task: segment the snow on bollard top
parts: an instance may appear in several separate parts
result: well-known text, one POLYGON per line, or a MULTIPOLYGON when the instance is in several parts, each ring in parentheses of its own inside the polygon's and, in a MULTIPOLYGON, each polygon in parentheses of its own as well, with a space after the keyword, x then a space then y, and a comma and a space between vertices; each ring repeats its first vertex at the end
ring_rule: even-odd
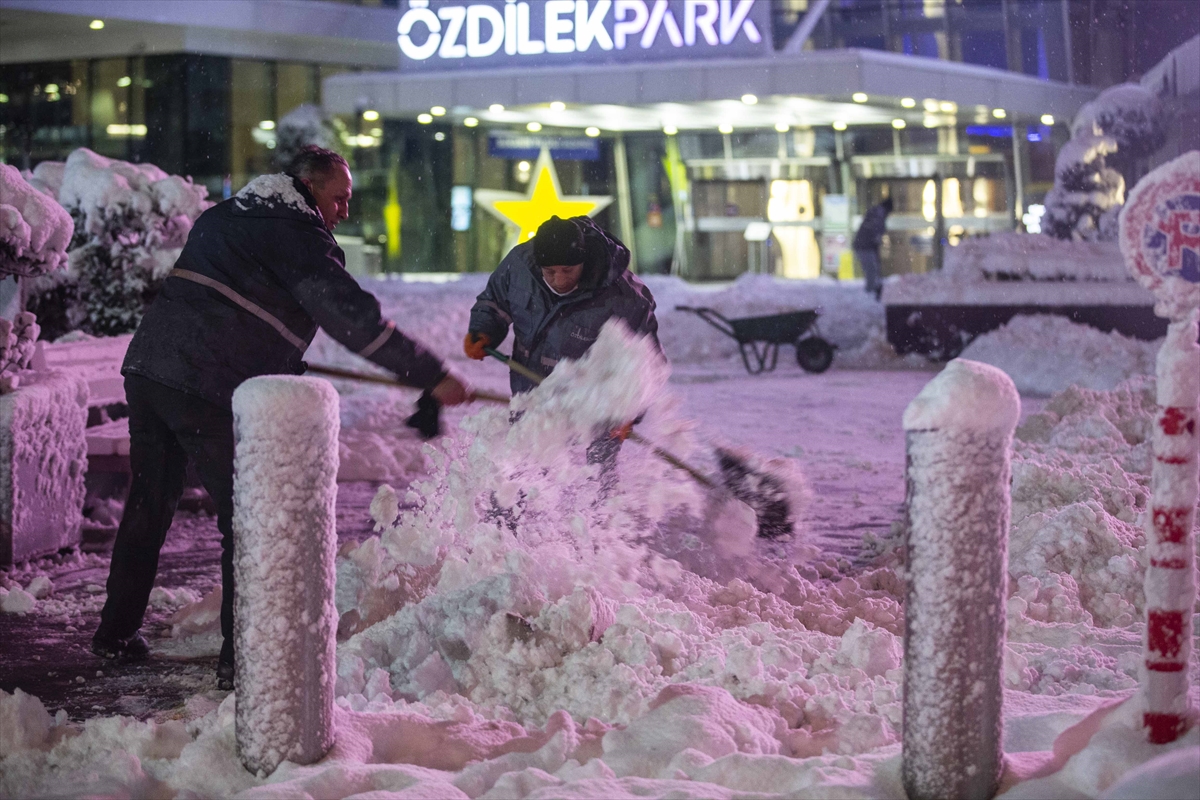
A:
MULTIPOLYGON (((243 437, 263 435, 274 440, 294 436, 301 436, 315 428, 323 429, 330 425, 337 425, 339 404, 336 391, 328 381, 296 376, 271 375, 244 381, 234 392, 232 406, 238 422, 238 430, 243 437), (287 408, 288 414, 268 413, 280 408, 287 408)), ((305 441, 297 439, 296 446, 302 452, 306 445, 305 441)))
POLYGON ((1020 398, 1012 381, 1004 371, 983 363, 959 358, 952 360, 910 403, 903 414, 902 423, 904 431, 943 430, 968 432, 1013 431, 1020 416, 1020 398))
POLYGON ((1157 297, 1156 314, 1177 321, 1187 318, 1189 312, 1200 306, 1200 151, 1191 151, 1155 169, 1142 178, 1130 193, 1120 217, 1119 244, 1128 269, 1137 281, 1157 297))

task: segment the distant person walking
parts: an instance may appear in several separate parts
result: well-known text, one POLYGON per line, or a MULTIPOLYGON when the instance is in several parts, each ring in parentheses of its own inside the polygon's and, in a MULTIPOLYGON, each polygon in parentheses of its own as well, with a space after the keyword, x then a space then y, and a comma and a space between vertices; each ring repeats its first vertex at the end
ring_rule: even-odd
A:
POLYGON ((879 254, 883 236, 886 232, 886 219, 893 209, 893 200, 889 197, 867 211, 853 241, 853 249, 861 267, 865 280, 865 290, 875 295, 876 299, 880 299, 882 288, 882 268, 879 254))

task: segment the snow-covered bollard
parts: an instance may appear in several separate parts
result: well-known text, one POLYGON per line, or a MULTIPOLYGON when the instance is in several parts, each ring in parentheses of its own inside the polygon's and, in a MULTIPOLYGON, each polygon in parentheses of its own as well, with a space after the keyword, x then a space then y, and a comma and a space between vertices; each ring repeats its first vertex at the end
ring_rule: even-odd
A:
POLYGON ((1012 379, 998 369, 976 362, 956 358, 908 406, 902 419, 907 439, 908 588, 906 610, 902 777, 909 798, 992 798, 1003 770, 1001 715, 1010 496, 1011 442, 1021 407, 1012 379))
POLYGON ((236 739, 242 763, 252 772, 270 774, 284 759, 304 765, 320 759, 334 743, 333 713, 337 614, 334 601, 336 540, 335 511, 339 421, 338 398, 332 386, 323 380, 291 376, 266 376, 245 381, 232 395, 236 437, 234 495, 236 739))
POLYGON ((1157 411, 1153 436, 1152 495, 1147 536, 1148 564, 1145 577, 1146 625, 1142 687, 1146 708, 1143 721, 1150 742, 1158 744, 1174 741, 1188 728, 1188 674, 1192 635, 1192 612, 1195 601, 1193 528, 1198 497, 1198 403, 1200 399, 1200 347, 1197 342, 1200 313, 1200 152, 1194 150, 1152 171, 1137 184, 1120 218, 1120 247, 1132 276, 1156 295, 1156 314, 1171 319, 1167 336, 1158 352, 1156 373, 1157 411))

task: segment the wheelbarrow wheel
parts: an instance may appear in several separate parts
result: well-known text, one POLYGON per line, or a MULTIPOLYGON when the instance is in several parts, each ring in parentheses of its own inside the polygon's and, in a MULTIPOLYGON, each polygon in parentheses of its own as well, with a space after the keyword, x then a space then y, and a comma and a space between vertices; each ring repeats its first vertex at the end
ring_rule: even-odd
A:
POLYGON ((813 337, 797 341, 795 345, 798 365, 807 372, 814 373, 822 373, 830 367, 834 356, 834 347, 823 339, 817 337, 813 337))

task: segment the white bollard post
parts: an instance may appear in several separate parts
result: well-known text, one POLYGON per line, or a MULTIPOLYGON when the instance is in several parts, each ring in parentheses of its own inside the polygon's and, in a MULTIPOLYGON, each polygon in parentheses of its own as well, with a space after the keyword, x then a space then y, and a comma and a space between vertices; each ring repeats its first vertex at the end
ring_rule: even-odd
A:
POLYGON ((335 679, 336 613, 334 600, 336 539, 335 512, 339 417, 337 392, 325 380, 292 376, 267 376, 247 380, 232 395, 235 424, 234 532, 236 705, 236 741, 243 764, 252 772, 269 775, 284 759, 304 765, 321 759, 334 742, 333 714, 335 679))
POLYGON ((1200 347, 1197 343, 1200 302, 1200 152, 1194 150, 1150 172, 1132 190, 1120 218, 1120 244, 1126 265, 1137 281, 1156 295, 1156 314, 1170 319, 1167 336, 1158 353, 1156 372, 1157 411, 1153 436, 1152 494, 1147 535, 1148 564, 1145 577, 1146 625, 1142 689, 1145 706, 1143 722, 1150 743, 1171 743, 1188 729, 1188 671, 1192 645, 1192 617, 1196 597, 1193 532, 1198 496, 1198 402, 1200 398, 1200 347))
POLYGON ((907 585, 902 750, 902 778, 909 800, 940 798, 983 800, 994 796, 1003 768, 1001 709, 1010 505, 1011 443, 1020 410, 1020 399, 1010 378, 999 369, 976 362, 956 358, 908 406, 902 419, 907 441, 907 585))

